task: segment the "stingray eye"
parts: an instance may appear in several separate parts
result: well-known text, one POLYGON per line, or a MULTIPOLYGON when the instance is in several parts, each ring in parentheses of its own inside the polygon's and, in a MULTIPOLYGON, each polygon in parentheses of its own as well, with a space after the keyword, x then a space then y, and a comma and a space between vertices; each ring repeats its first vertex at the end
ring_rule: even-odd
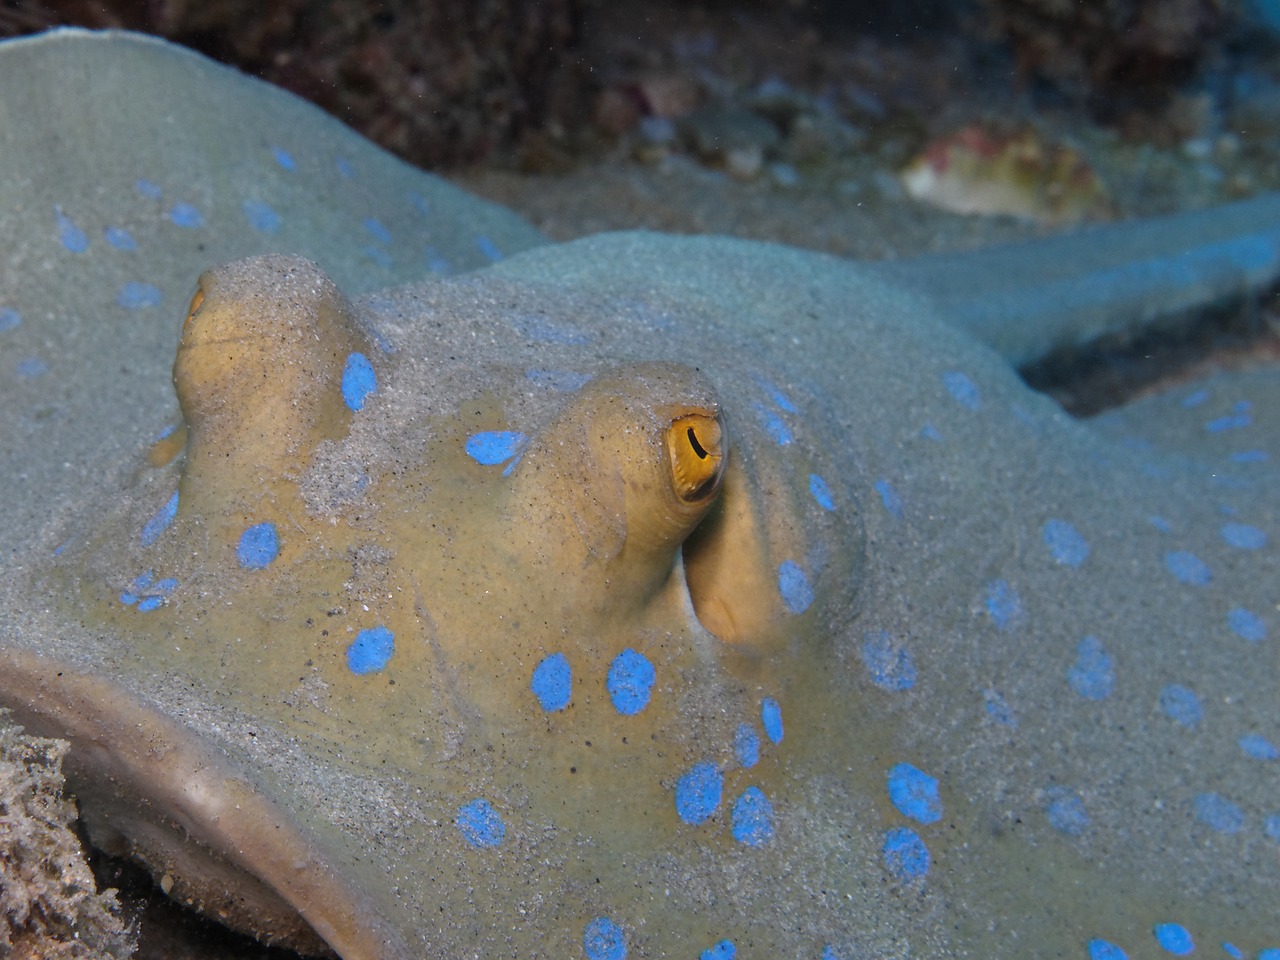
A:
POLYGON ((202 287, 198 285, 196 290, 191 299, 186 320, 184 326, 191 323, 196 313, 200 308, 205 297, 205 294, 202 287))
POLYGON ((667 443, 671 466, 673 485, 678 497, 687 502, 696 502, 710 496, 718 487, 723 471, 724 455, 721 424, 718 418, 703 414, 691 414, 675 419, 667 429, 667 443))

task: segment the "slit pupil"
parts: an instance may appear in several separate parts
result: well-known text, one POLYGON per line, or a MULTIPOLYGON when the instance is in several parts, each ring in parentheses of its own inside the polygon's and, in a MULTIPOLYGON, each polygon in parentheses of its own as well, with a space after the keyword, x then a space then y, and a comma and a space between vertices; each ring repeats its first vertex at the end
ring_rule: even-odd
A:
POLYGON ((706 450, 700 444, 696 436, 694 428, 690 427, 687 430, 688 440, 693 450, 699 459, 706 459, 708 455, 706 450))

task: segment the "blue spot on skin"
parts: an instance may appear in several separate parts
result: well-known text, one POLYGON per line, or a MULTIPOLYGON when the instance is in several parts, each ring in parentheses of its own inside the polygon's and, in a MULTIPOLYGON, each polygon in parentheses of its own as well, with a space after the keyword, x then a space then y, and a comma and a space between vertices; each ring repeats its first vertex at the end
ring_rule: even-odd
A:
POLYGON ((931 423, 925 423, 920 432, 920 436, 935 442, 943 442, 943 437, 939 430, 931 423))
POLYGON ((590 374, 584 374, 571 371, 555 370, 527 370, 525 376, 533 383, 556 390, 564 392, 576 392, 588 383, 592 378, 590 374))
POLYGON ((279 230, 282 222, 278 213, 268 204, 253 200, 245 200, 242 205, 242 210, 251 227, 261 232, 274 233, 279 230))
POLYGON ((1241 737, 1238 742, 1243 752, 1251 759, 1266 760, 1273 760, 1280 759, 1280 749, 1264 736, 1256 733, 1250 733, 1241 737))
POLYGON ((678 815, 683 822, 694 825, 703 823, 715 812, 720 804, 723 778, 721 774, 713 765, 706 763, 697 763, 678 779, 675 789, 675 804, 678 815))
POLYGON ((784 446, 791 444, 794 439, 792 432, 785 422, 776 414, 760 403, 755 403, 752 408, 766 433, 777 445, 784 446))
POLYGON ((519 451, 526 439, 525 435, 517 431, 486 431, 471 435, 465 443, 466 451, 471 458, 482 465, 494 465, 502 463, 509 459, 519 451))
POLYGON ((1195 812, 1197 820, 1217 832, 1225 834, 1234 834, 1239 832, 1244 824, 1244 816, 1242 810, 1235 804, 1215 792, 1200 793, 1195 799, 1195 812))
POLYGON ((606 686, 615 709, 624 716, 634 715, 645 709, 649 702, 655 678, 654 666, 643 654, 629 648, 616 655, 608 672, 606 686))
POLYGON ((135 184, 135 188, 143 197, 153 200, 158 200, 162 198, 163 192, 161 187, 153 182, 145 179, 139 179, 135 184))
POLYGON ((381 221, 373 217, 367 217, 363 219, 362 224, 365 230, 378 241, 384 244, 391 244, 393 239, 391 232, 381 221))
POLYGON ((1080 567, 1088 557, 1090 550, 1088 543, 1073 525, 1066 521, 1053 518, 1046 521, 1042 528, 1042 539, 1057 563, 1075 568, 1080 567))
POLYGON ((23 359, 18 362, 15 368, 18 375, 25 378, 33 378, 41 376, 48 372, 48 366, 44 361, 36 357, 29 357, 23 359))
POLYGON ((360 675, 376 672, 384 669, 394 652, 394 633, 384 626, 380 625, 375 627, 361 630, 354 641, 347 647, 346 654, 349 669, 355 674, 360 675))
POLYGON ((1241 608, 1233 608, 1228 614, 1227 619, 1229 628, 1239 637, 1251 643, 1258 643, 1266 638, 1266 626, 1260 617, 1248 610, 1241 608))
POLYGON ((766 697, 761 701, 761 720, 767 737, 775 745, 782 742, 784 734, 782 715, 780 705, 774 698, 766 697))
POLYGON ((1068 671, 1068 681, 1073 691, 1083 698, 1091 700, 1103 700, 1111 694, 1114 686, 1114 672, 1112 659, 1095 636, 1085 636, 1077 646, 1077 658, 1074 665, 1068 671))
POLYGON ((1121 948, 1110 942, 1099 939, 1093 939, 1087 945, 1090 960, 1128 960, 1127 955, 1121 948))
POLYGON ((765 794, 757 786, 750 786, 740 796, 731 811, 732 833, 736 841, 754 847, 764 846, 772 837, 774 832, 772 806, 765 794))
POLYGON ((1229 455, 1229 460, 1234 463, 1241 464, 1264 463, 1269 461, 1270 455, 1267 451, 1258 449, 1252 449, 1250 450, 1238 451, 1229 455))
POLYGON ((994 722, 1011 729, 1017 729, 1018 724, 1016 716, 1007 701, 996 691, 988 688, 984 693, 984 709, 994 722))
POLYGON ((625 960, 627 951, 624 931, 610 918, 601 916, 591 920, 584 929, 583 948, 587 960, 625 960))
POLYGON ((81 253, 86 251, 89 246, 88 235, 62 212, 61 208, 54 207, 59 239, 66 250, 73 253, 81 253))
POLYGON ((882 850, 882 858, 888 872, 897 880, 907 882, 923 878, 928 872, 930 861, 928 849, 917 833, 909 828, 897 827, 887 830, 882 850))
POLYGON ((197 208, 190 204, 180 201, 172 206, 169 213, 169 218, 176 226, 192 229, 202 227, 204 223, 204 218, 197 208))
POLYGON ((1191 552, 1187 551, 1171 551, 1165 554, 1164 563, 1167 570, 1182 583, 1190 585, 1200 586, 1207 585, 1211 579, 1211 573, 1207 565, 1191 552))
POLYGON ((1203 718, 1203 710, 1196 694, 1186 686, 1179 684, 1169 684, 1162 689, 1159 700, 1161 708, 1169 717, 1182 726, 1194 729, 1203 718))
POLYGON ((752 726, 746 723, 741 723, 735 730, 733 742, 734 753, 739 763, 745 768, 751 768, 758 763, 760 756, 760 740, 752 726))
POLYGON ((495 262, 503 258, 503 254, 492 240, 483 235, 478 235, 475 240, 476 245, 481 254, 491 261, 495 262))
POLYGON ((462 805, 458 811, 456 824, 463 837, 471 846, 479 848, 490 848, 498 846, 504 840, 506 829, 503 820, 487 799, 477 798, 462 805))
POLYGON ((1153 935, 1162 949, 1171 954, 1178 956, 1188 955, 1194 951, 1194 943, 1190 934, 1185 927, 1175 923, 1164 923, 1153 926, 1153 935))
POLYGON ((888 771, 887 782, 889 797, 896 809, 905 816, 923 824, 936 822, 942 817, 942 807, 938 792, 938 780, 909 763, 899 763, 888 771))
POLYGON ((104 236, 109 245, 123 251, 133 251, 137 249, 136 241, 128 229, 110 226, 104 229, 104 236))
POLYGON ((343 157, 337 157, 335 160, 335 167, 338 173, 346 179, 353 179, 355 175, 354 169, 349 161, 343 157))
POLYGON ((786 606, 791 613, 798 614, 804 613, 814 600, 813 590, 806 575, 801 567, 792 560, 784 560, 778 568, 778 587, 786 606))
POLYGON ((892 691, 910 690, 917 680, 917 672, 909 652, 905 649, 897 646, 891 635, 884 631, 868 631, 865 635, 861 650, 863 662, 872 683, 882 689, 892 691))
POLYGON ((552 712, 564 709, 570 701, 572 676, 570 664, 563 653, 557 652, 546 657, 535 667, 531 679, 530 688, 545 711, 552 712))
POLYGON ((1232 522, 1223 525, 1220 532, 1223 540, 1230 546, 1240 549, 1249 550, 1257 550, 1263 548, 1267 542, 1267 535, 1259 528, 1245 524, 1232 522))
POLYGON ((1209 392, 1205 389, 1199 389, 1189 394, 1181 400, 1181 405, 1185 408, 1190 409, 1202 405, 1209 397, 1209 392))
POLYGON ((732 942, 726 939, 719 942, 712 947, 700 953, 700 960, 733 960, 736 954, 736 947, 732 942))
POLYGON ((392 265, 392 258, 383 248, 370 245, 365 245, 362 249, 362 253, 369 259, 384 269, 390 269, 392 265))
POLYGON ((370 361, 363 353, 357 351, 351 353, 346 360, 342 376, 341 389, 344 402, 351 411, 358 411, 362 409, 368 396, 377 392, 377 378, 376 373, 370 361))
POLYGON ((998 579, 987 586, 985 598, 985 608, 988 615, 997 628, 1004 630, 1016 625, 1022 618, 1022 608, 1020 598, 1016 590, 1006 580, 998 579))
POLYGON ((253 525, 244 530, 237 545, 237 559, 241 567, 252 570, 265 569, 277 558, 279 550, 279 540, 277 528, 274 523, 268 521, 253 525))
POLYGON ((1234 405, 1232 413, 1215 419, 1205 423, 1204 427, 1207 432, 1214 433, 1219 433, 1235 429, 1242 429, 1252 424, 1252 418, 1249 412, 1251 404, 1243 401, 1234 405))
POLYGON ((981 408, 981 398, 977 387, 967 375, 958 371, 950 371, 943 374, 943 383, 948 392, 955 401, 968 410, 976 412, 981 408))
POLYGON ((170 498, 160 510, 143 525, 140 536, 141 546, 151 546, 168 527, 176 516, 179 500, 179 492, 174 492, 170 498))
POLYGON ((157 306, 161 303, 163 298, 160 290, 152 284, 135 281, 130 281, 122 285, 117 294, 116 301, 119 306, 126 309, 140 309, 157 306))
POLYGON ((272 146, 272 154, 275 161, 282 169, 293 172, 296 168, 296 162, 290 153, 282 147, 276 146, 272 146))
POLYGON ((809 485, 810 491, 815 500, 825 511, 835 511, 835 505, 829 488, 824 479, 816 474, 809 474, 809 485))
POLYGON ((888 480, 882 479, 874 483, 874 488, 880 496, 882 504, 887 512, 896 519, 903 519, 903 507, 902 502, 896 491, 888 480))
POLYGON ((1163 533, 1168 533, 1172 531, 1172 526, 1165 518, 1158 516, 1152 516, 1147 519, 1153 528, 1163 533))
POLYGON ((1269 815, 1265 820, 1263 826, 1264 832, 1268 838, 1274 841, 1280 842, 1280 813, 1269 815))
MULTIPOLYGON (((1243 952, 1233 944, 1225 941, 1222 945, 1223 951, 1230 957, 1234 958, 1234 960, 1243 960, 1243 952)), ((1263 951, 1264 955, 1268 951, 1263 951)))
POLYGON ((1257 960, 1280 960, 1280 948, 1266 948, 1259 952, 1257 960))
POLYGON ((440 275, 447 275, 452 273, 452 267, 448 260, 436 250, 432 247, 428 247, 424 254, 428 266, 431 271, 440 275))
POLYGON ((119 599, 122 604, 129 605, 137 604, 137 609, 141 612, 152 612, 165 604, 168 596, 178 585, 177 578, 166 578, 153 582, 153 571, 147 570, 134 579, 129 589, 120 594, 119 599))
POLYGON ((825 945, 821 956, 821 960, 843 960, 832 945, 828 944, 825 945))
POLYGON ((0 309, 0 333, 9 331, 17 328, 22 322, 21 314, 17 311, 10 308, 0 309))
POLYGON ((1080 836, 1091 822, 1081 797, 1063 787, 1051 787, 1045 791, 1045 813, 1051 827, 1069 836, 1080 836))

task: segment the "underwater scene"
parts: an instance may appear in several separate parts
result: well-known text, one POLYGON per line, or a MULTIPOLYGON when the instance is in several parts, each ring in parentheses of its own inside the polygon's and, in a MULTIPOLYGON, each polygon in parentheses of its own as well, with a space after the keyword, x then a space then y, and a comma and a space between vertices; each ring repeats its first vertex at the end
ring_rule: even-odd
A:
POLYGON ((793 0, 608 5, 588 0, 136 3, 12 0, 0 10, 0 953, 17 958, 475 958, 905 960, 909 958, 1280 959, 1280 4, 1266 0, 908 0, 894 5, 793 0))

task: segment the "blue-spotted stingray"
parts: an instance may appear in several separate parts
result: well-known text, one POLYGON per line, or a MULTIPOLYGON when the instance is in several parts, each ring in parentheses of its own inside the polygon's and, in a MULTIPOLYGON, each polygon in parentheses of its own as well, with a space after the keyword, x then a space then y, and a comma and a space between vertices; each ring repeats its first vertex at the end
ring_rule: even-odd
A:
POLYGON ((420 957, 1009 958, 1274 957, 1280 948, 1280 716, 1277 699, 1280 376, 1268 367, 1173 389, 1081 423, 1023 385, 1009 363, 1041 343, 1088 338, 1102 314, 1118 325, 1275 275, 1275 199, 1166 224, 1106 229, 1068 245, 876 268, 759 242, 625 233, 548 246, 516 219, 392 162, 307 106, 154 41, 69 33, 0 48, 6 150, 62 143, 22 192, 4 194, 5 253, 0 291, 6 553, 0 596, 0 701, 33 731, 69 738, 68 775, 93 843, 139 858, 173 895, 262 938, 353 960, 420 957), (489 267, 350 297, 427 271, 442 248, 478 250, 489 267), (13 99, 31 91, 88 107, 17 126, 13 99), (429 193, 458 205, 447 222, 431 219, 429 193), (179 123, 164 119, 186 95, 196 99, 179 123), (99 82, 80 85, 73 64, 88 62, 99 82), (115 102, 123 84, 143 106, 115 102))

